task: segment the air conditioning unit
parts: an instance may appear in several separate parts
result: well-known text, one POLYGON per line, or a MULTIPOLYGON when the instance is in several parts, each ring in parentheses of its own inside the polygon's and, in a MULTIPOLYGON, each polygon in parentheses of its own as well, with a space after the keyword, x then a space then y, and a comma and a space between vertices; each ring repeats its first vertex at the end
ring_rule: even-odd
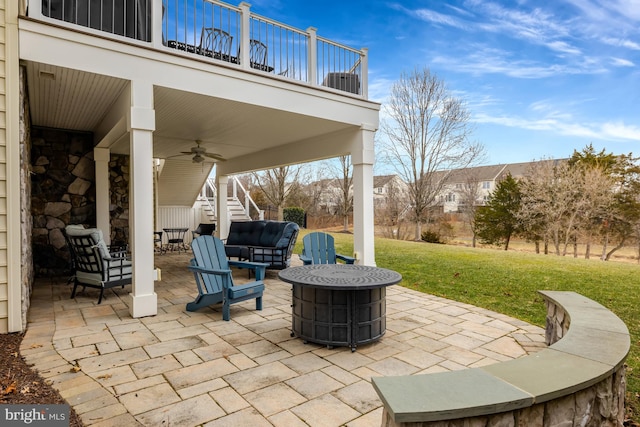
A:
POLYGON ((353 73, 339 72, 333 72, 327 74, 323 82, 323 86, 325 86, 347 92, 357 94, 361 93, 360 92, 359 75, 353 73))

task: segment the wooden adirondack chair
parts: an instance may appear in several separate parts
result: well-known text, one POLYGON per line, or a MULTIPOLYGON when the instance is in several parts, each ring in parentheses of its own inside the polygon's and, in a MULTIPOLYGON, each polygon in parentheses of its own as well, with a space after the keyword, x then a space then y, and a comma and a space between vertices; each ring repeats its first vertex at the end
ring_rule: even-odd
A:
POLYGON ((223 307, 223 319, 227 321, 230 319, 230 305, 239 302, 251 299, 256 299, 256 310, 262 310, 262 299, 264 288, 264 282, 265 270, 268 264, 228 260, 226 256, 224 245, 220 239, 214 236, 204 235, 193 240, 192 247, 194 256, 188 269, 194 273, 199 294, 193 302, 187 304, 186 311, 194 311, 206 306, 222 303, 223 307), (255 281, 246 284, 238 285, 233 285, 231 266, 255 270, 255 281))
POLYGON ((335 253, 334 240, 333 236, 322 232, 312 232, 303 237, 303 250, 299 257, 303 262, 304 265, 317 264, 336 264, 338 259, 347 264, 354 264, 355 258, 335 253))

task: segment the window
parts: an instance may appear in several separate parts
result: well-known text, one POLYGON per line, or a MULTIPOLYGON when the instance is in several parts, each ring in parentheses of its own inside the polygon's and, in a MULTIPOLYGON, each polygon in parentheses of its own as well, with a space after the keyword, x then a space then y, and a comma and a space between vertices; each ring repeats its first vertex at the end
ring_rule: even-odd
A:
POLYGON ((455 202, 455 195, 454 193, 450 193, 446 195, 445 200, 447 202, 455 202))
POLYGON ((491 187, 491 182, 489 181, 484 181, 482 185, 482 188, 485 189, 490 189, 491 187))

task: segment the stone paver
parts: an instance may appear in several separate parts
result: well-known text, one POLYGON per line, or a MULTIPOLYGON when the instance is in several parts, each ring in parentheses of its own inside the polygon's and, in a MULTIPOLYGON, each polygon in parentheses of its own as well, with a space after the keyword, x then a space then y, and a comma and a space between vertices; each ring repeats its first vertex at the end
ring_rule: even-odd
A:
POLYGON ((307 399, 290 387, 283 383, 279 382, 271 386, 267 387, 245 394, 245 399, 264 416, 267 417, 301 404, 307 401, 307 399))
POLYGON ((330 377, 329 375, 319 371, 314 371, 285 381, 285 383, 297 392, 306 398, 311 399, 339 389, 345 385, 330 377))
MULTIPOLYGON (((156 257, 156 265, 163 270, 163 281, 156 283, 158 315, 134 320, 129 315, 127 292, 109 292, 106 300, 98 307, 94 292, 77 295, 73 301, 69 299, 70 287, 45 281, 35 284, 28 326, 20 353, 53 384, 75 409, 86 426, 193 426, 360 427, 381 425, 382 405, 370 382, 373 376, 424 374, 484 365, 519 357, 544 347, 544 330, 501 314, 394 286, 387 291, 387 332, 378 342, 360 346, 355 353, 346 348, 330 348, 291 337, 290 286, 277 280, 277 272, 267 272, 264 310, 257 312, 253 300, 232 305, 230 322, 222 321, 219 306, 186 313, 184 305, 197 295, 193 278, 186 270, 190 254, 168 254, 156 257)), ((246 280, 246 272, 240 271, 234 277, 239 284, 246 280)))
POLYGON ((197 426, 215 419, 222 417, 225 413, 215 402, 212 398, 205 394, 162 407, 158 409, 147 412, 137 417, 138 421, 147 426, 177 426, 184 427, 197 426))

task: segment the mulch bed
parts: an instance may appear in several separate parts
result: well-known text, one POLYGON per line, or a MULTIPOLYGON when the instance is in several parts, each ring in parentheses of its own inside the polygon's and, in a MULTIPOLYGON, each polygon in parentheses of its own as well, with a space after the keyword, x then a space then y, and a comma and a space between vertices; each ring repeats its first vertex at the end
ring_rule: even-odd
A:
MULTIPOLYGON (((28 365, 20 354, 19 350, 23 335, 19 333, 0 334, 0 404, 67 404, 58 391, 51 386, 28 365)), ((69 427, 79 427, 83 426, 79 417, 71 407, 70 414, 69 427)))

